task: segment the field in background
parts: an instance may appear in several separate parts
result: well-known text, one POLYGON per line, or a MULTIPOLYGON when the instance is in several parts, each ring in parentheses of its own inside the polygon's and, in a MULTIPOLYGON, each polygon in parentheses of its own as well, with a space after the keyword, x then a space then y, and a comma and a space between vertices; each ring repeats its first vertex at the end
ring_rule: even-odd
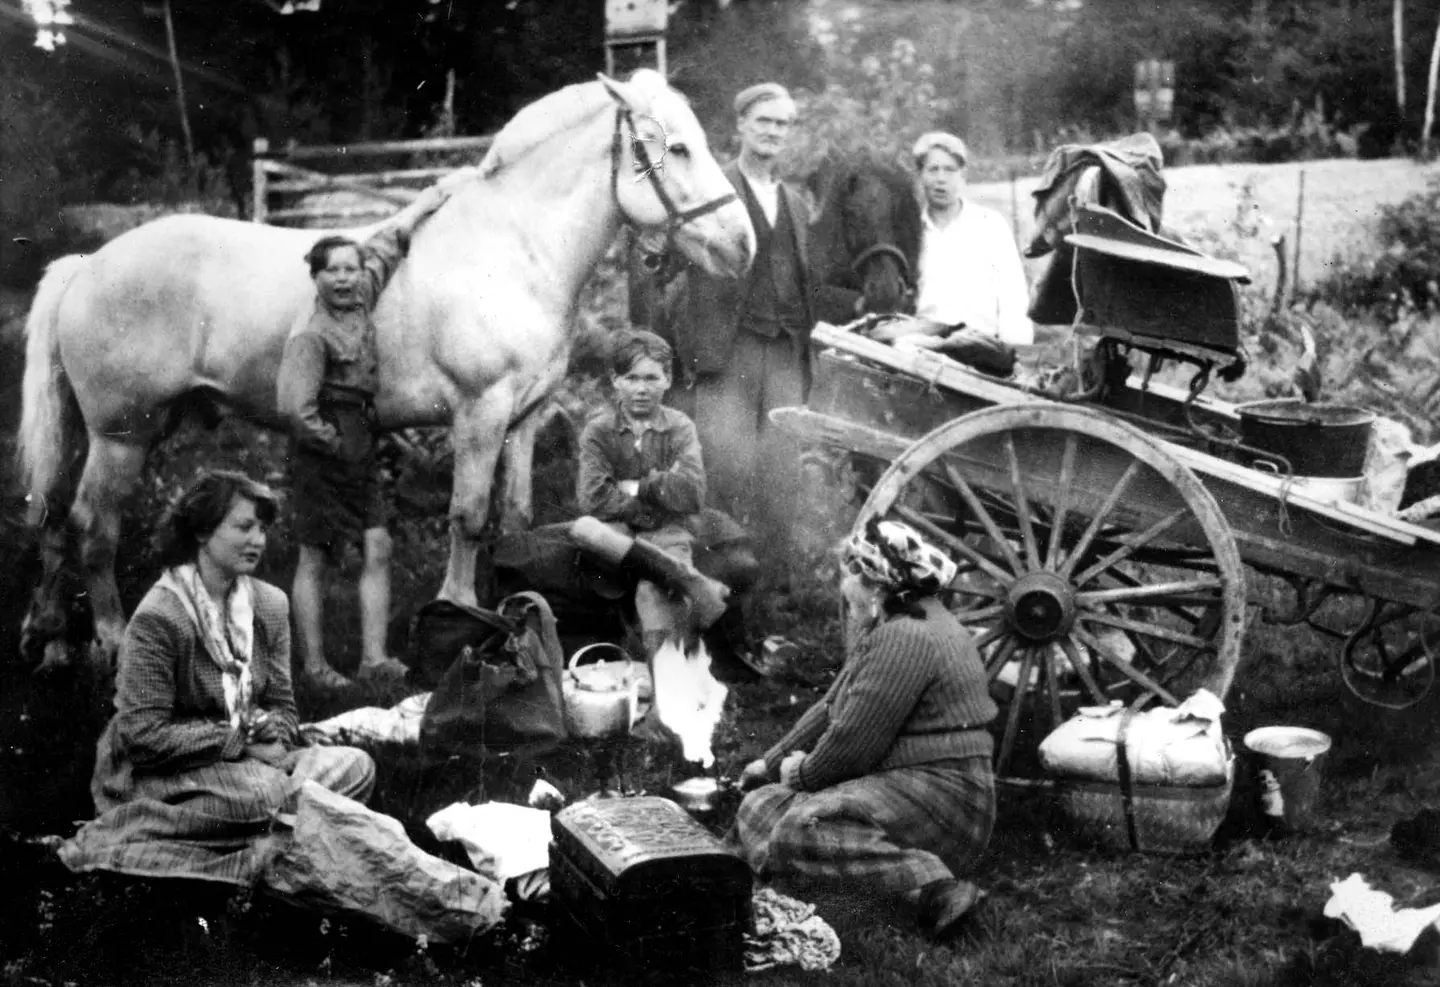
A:
MULTIPOLYGON (((1163 170, 1167 188, 1164 205, 1164 222, 1206 250, 1240 261, 1251 270, 1252 285, 1245 290, 1268 300, 1274 287, 1275 265, 1269 237, 1284 234, 1293 258, 1301 173, 1305 176, 1299 267, 1301 286, 1313 285, 1335 261, 1365 257, 1377 251, 1376 230, 1382 207, 1397 204, 1426 188, 1427 182, 1440 175, 1440 165, 1418 163, 1408 159, 1357 160, 1339 159, 1281 164, 1200 165, 1163 170)), ((1016 228, 1018 243, 1027 244, 1034 232, 1032 193, 1039 181, 1031 176, 1011 182, 971 185, 973 199, 1002 213, 1016 228)), ((1037 261, 1028 266, 1033 278, 1043 263, 1037 261)))

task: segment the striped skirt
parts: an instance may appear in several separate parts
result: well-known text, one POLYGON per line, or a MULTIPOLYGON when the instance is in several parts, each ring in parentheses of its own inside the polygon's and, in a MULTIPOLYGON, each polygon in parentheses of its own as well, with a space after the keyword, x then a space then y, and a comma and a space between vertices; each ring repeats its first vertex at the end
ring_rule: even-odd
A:
POLYGON ((277 767, 252 758, 232 762, 224 761, 174 773, 132 776, 124 793, 97 787, 96 801, 100 814, 60 847, 60 859, 73 871, 105 870, 144 877, 210 880, 247 886, 255 881, 278 844, 269 835, 278 814, 293 812, 300 787, 307 780, 361 802, 368 798, 375 783, 375 765, 367 753, 351 747, 309 747, 291 751, 277 767))
POLYGON ((763 881, 785 878, 843 882, 897 895, 913 891, 933 881, 952 877, 971 869, 988 844, 996 813, 995 786, 989 757, 974 757, 883 772, 846 781, 815 793, 800 792, 776 783, 749 793, 739 809, 737 828, 742 851, 755 874, 763 881))

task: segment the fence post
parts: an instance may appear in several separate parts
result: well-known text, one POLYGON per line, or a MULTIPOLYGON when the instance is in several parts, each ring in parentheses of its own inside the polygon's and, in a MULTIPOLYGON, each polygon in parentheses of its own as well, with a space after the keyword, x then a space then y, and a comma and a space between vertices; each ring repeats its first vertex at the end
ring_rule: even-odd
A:
POLYGON ((264 138, 255 138, 252 145, 252 222, 265 223, 267 219, 267 191, 266 187, 267 177, 264 156, 268 154, 269 146, 268 140, 264 138))

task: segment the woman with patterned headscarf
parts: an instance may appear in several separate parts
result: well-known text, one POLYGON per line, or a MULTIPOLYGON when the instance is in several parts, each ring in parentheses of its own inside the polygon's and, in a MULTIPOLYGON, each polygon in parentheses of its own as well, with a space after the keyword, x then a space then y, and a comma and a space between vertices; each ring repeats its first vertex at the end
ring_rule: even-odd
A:
POLYGON ((998 715, 974 641, 939 599, 956 575, 957 565, 905 523, 874 521, 844 544, 841 589, 851 615, 850 654, 827 694, 767 753, 744 768, 740 785, 751 790, 740 807, 736 831, 746 858, 759 879, 808 884, 831 882, 901 896, 915 908, 922 931, 938 939, 955 932, 982 894, 974 884, 960 878, 987 846, 995 816, 992 738, 986 727, 998 715))

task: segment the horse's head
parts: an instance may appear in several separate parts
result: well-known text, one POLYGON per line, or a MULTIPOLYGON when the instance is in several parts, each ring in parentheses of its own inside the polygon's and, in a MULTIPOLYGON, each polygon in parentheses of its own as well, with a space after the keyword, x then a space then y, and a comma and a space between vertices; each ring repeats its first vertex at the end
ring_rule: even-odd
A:
POLYGON ((618 204, 625 217, 640 230, 657 232, 712 275, 740 277, 748 270, 756 249, 755 234, 744 206, 710 150, 703 129, 683 96, 669 86, 658 73, 643 69, 624 84, 601 75, 601 82, 617 104, 615 139, 612 148, 612 182, 618 204))
POLYGON ((913 310, 915 284, 921 229, 921 209, 910 178, 904 171, 890 163, 872 160, 844 166, 836 176, 820 180, 821 218, 814 228, 817 240, 828 238, 833 243, 819 248, 830 253, 828 281, 861 291, 863 311, 884 314, 913 310))

